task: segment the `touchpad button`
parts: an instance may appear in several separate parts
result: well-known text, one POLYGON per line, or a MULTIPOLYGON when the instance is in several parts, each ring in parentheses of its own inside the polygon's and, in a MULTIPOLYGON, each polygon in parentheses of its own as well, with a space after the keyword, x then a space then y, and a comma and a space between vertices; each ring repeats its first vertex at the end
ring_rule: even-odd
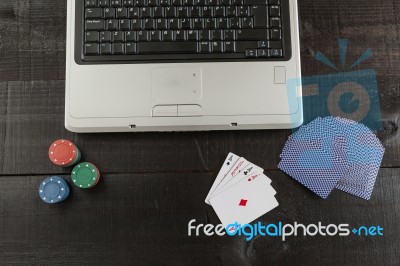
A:
POLYGON ((175 68, 157 68, 152 70, 152 96, 154 100, 161 101, 174 101, 174 103, 187 102, 187 101, 200 100, 202 97, 202 72, 201 68, 195 67, 177 67, 175 68))

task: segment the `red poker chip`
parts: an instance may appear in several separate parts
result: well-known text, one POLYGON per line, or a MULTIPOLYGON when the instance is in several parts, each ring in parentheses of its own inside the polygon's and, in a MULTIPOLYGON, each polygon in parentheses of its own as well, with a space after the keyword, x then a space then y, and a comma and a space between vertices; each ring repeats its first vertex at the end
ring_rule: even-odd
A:
POLYGON ((50 148, 49 149, 49 157, 51 161, 55 164, 59 166, 67 166, 71 165, 74 161, 79 153, 78 149, 72 142, 68 140, 60 139, 51 144, 50 148))

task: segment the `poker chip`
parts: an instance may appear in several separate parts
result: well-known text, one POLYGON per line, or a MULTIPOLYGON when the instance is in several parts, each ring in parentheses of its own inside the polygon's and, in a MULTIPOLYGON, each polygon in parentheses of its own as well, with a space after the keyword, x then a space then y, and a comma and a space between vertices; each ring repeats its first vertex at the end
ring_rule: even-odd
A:
POLYGON ((68 183, 61 177, 57 176, 47 177, 44 181, 42 181, 39 187, 39 195, 42 200, 47 203, 50 204, 60 203, 61 202, 68 198, 70 191, 70 189, 68 183))
POLYGON ((100 178, 100 173, 96 166, 94 164, 87 162, 84 162, 80 163, 74 167, 71 174, 71 178, 73 182, 77 187, 86 189, 89 188, 94 187, 98 182, 100 178))
POLYGON ((64 167, 68 167, 73 165, 80 161, 81 156, 81 152, 75 144, 68 140, 62 139, 60 139, 51 144, 50 148, 49 149, 49 157, 52 162, 56 165, 64 167))

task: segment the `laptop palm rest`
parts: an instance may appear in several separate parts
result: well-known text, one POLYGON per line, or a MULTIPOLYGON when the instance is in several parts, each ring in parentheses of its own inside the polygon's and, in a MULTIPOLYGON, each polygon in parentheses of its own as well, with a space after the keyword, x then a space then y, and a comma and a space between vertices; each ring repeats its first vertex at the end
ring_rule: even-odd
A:
POLYGON ((198 101, 202 99, 202 69, 197 67, 171 67, 169 68, 157 68, 152 70, 152 97, 156 102, 163 103, 184 104, 191 103, 194 101, 198 101))

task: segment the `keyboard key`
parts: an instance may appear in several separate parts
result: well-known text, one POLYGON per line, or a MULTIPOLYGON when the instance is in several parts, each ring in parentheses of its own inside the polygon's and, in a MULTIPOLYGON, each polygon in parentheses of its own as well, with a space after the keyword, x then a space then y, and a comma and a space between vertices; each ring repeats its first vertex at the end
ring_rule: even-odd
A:
POLYGON ((221 6, 216 6, 214 9, 214 15, 217 17, 224 17, 225 15, 225 7, 221 6))
POLYGON ((269 50, 267 49, 258 49, 257 52, 257 56, 259 57, 263 57, 265 58, 270 56, 269 54, 269 50))
POLYGON ((237 29, 241 28, 240 18, 239 17, 235 17, 233 18, 229 18, 230 28, 233 29, 237 29))
POLYGON ((272 17, 270 20, 270 27, 273 28, 281 28, 281 19, 276 17, 272 17))
POLYGON ((188 7, 178 7, 177 10, 177 17, 184 18, 188 17, 190 16, 189 9, 188 7))
POLYGON ((156 28, 161 30, 166 29, 167 29, 167 20, 163 18, 160 18, 156 19, 156 28))
POLYGON ((91 43, 87 44, 85 44, 84 47, 84 51, 85 55, 98 55, 99 51, 99 44, 91 43))
POLYGON ((134 5, 134 1, 132 0, 123 0, 123 6, 126 7, 133 7, 134 5))
POLYGON ((96 0, 86 0, 85 3, 85 7, 97 7, 98 3, 98 1, 96 0))
POLYGON ((231 4, 234 5, 239 6, 243 5, 243 0, 231 0, 231 4))
POLYGON ((244 17, 242 18, 241 19, 241 27, 244 28, 249 28, 249 29, 253 28, 253 19, 250 17, 244 17))
POLYGON ((164 30, 162 33, 162 38, 164 42, 167 41, 167 42, 170 41, 174 41, 174 35, 172 30, 164 30))
POLYGON ((159 6, 159 0, 147 0, 148 4, 147 5, 151 7, 154 7, 159 6))
POLYGON ((104 20, 86 20, 85 23, 85 30, 90 31, 90 30, 97 31, 95 30, 99 31, 104 30, 104 20))
POLYGON ((224 43, 224 51, 228 53, 234 53, 236 49, 235 48, 235 42, 233 41, 227 41, 225 42, 224 43))
POLYGON ((199 40, 202 41, 208 41, 212 39, 212 31, 210 30, 200 30, 199 33, 199 40))
POLYGON ((92 32, 91 32, 90 31, 85 33, 85 42, 88 43, 95 42, 96 44, 99 40, 99 32, 94 31, 92 32))
POLYGON ((150 30, 155 29, 156 25, 155 24, 155 19, 149 18, 145 19, 143 21, 143 28, 147 30, 150 30))
POLYGON ((281 30, 279 29, 271 29, 270 32, 270 39, 273 40, 281 40, 282 38, 281 30))
POLYGON ((136 32, 134 31, 126 31, 125 34, 125 38, 126 42, 135 42, 137 40, 136 36, 136 32))
POLYGON ((216 28, 216 19, 214 18, 206 18, 204 19, 205 23, 204 27, 208 29, 212 29, 216 28))
POLYGON ((225 7, 225 15, 228 17, 236 17, 237 15, 237 11, 236 6, 229 6, 225 7))
POLYGON ((224 51, 224 47, 223 42, 217 41, 213 41, 215 42, 211 42, 212 50, 213 53, 223 53, 224 51))
POLYGON ((211 36, 212 36, 210 40, 220 41, 224 40, 224 31, 222 30, 212 30, 211 32, 211 36))
POLYGON ((264 6, 268 5, 268 0, 243 0, 243 5, 254 6, 264 6))
POLYGON ((166 6, 170 6, 171 5, 171 1, 169 0, 160 0, 160 5, 166 7, 166 6))
POLYGON ((273 49, 282 49, 282 42, 280 41, 268 41, 268 48, 273 49))
POLYGON ((204 19, 202 18, 196 18, 192 19, 192 28, 195 29, 203 29, 204 27, 204 19))
POLYGON ((252 6, 251 9, 251 13, 254 19, 254 28, 268 28, 268 14, 267 7, 265 6, 252 6))
POLYGON ((280 5, 281 3, 281 1, 279 0, 269 0, 269 4, 272 5, 280 5))
POLYGON ((163 18, 164 16, 164 8, 162 7, 154 7, 153 10, 153 16, 156 18, 163 18))
POLYGON ((140 18, 139 8, 137 7, 132 7, 128 9, 128 18, 140 18))
POLYGON ((268 30, 266 29, 240 29, 242 30, 237 30, 237 40, 260 40, 268 38, 268 30))
POLYGON ((177 41, 186 41, 187 39, 187 34, 185 30, 178 30, 174 31, 174 39, 177 41))
POLYGON ((104 31, 100 33, 100 42, 104 43, 107 42, 111 42, 111 32, 107 31, 104 31))
POLYGON ((136 43, 126 43, 125 50, 126 48, 126 54, 136 54, 136 43))
POLYGON ((171 5, 174 6, 182 6, 183 2, 182 4, 182 0, 171 0, 171 5))
POLYGON ((257 42, 255 41, 236 41, 236 52, 241 53, 245 53, 247 49, 257 49, 257 42))
POLYGON ((197 41, 198 39, 198 31, 196 30, 188 30, 188 40, 191 41, 197 41))
POLYGON ((124 42, 125 40, 125 33, 122 31, 116 31, 112 33, 112 42, 124 42))
POLYGON ((193 6, 195 7, 190 7, 189 10, 189 16, 194 18, 201 17, 202 17, 202 8, 198 6, 193 6))
POLYGON ((165 10, 165 16, 168 18, 172 18, 176 17, 176 7, 166 7, 165 10))
POLYGON ((149 41, 148 31, 144 30, 141 30, 137 32, 137 38, 139 42, 145 42, 149 41))
POLYGON ((238 9, 238 16, 241 17, 246 17, 250 16, 250 7, 248 6, 241 6, 237 7, 238 9))
POLYGON ((138 43, 138 50, 139 54, 152 54, 161 53, 159 54, 168 53, 195 53, 197 49, 197 43, 195 42, 149 42, 145 43, 138 43))
POLYGON ((99 7, 109 7, 110 2, 108 1, 110 0, 100 0, 98 1, 99 3, 99 7))
POLYGON ((153 41, 151 42, 158 41, 162 41, 162 38, 161 31, 157 30, 152 30, 154 31, 150 31, 149 34, 149 41, 153 41))
POLYGON ((230 6, 231 5, 231 1, 229 0, 220 0, 220 5, 226 6, 230 6))
POLYGON ((281 49, 270 49, 270 56, 273 57, 282 57, 283 55, 283 50, 281 49))
POLYGON ((123 8, 117 8, 116 11, 116 17, 119 18, 127 18, 128 16, 128 9, 125 7, 121 7, 123 8))
POLYGON ((143 25, 142 24, 142 19, 134 19, 132 20, 131 21, 131 28, 135 30, 137 30, 142 29, 143 25))
POLYGON ((100 45, 100 54, 103 55, 107 55, 111 54, 112 50, 111 44, 109 43, 103 43, 101 44, 100 45))
POLYGON ((121 6, 121 0, 111 0, 111 2, 110 2, 112 7, 117 7, 121 6))
POLYGON ((280 6, 270 6, 269 13, 270 16, 273 17, 280 17, 280 6))
POLYGON ((182 28, 182 24, 180 23, 182 23, 181 19, 175 18, 170 18, 168 21, 168 25, 167 25, 169 29, 180 29, 182 28))
POLYGON ((130 28, 131 24, 129 19, 123 19, 119 20, 119 29, 122 30, 130 30, 130 28))
POLYGON ((115 19, 110 19, 109 21, 108 19, 106 26, 107 24, 107 30, 111 31, 116 30, 120 29, 119 28, 119 21, 115 19))
POLYGON ((208 5, 211 6, 219 6, 220 4, 220 0, 208 0, 208 5))
POLYGON ((152 17, 152 8, 148 7, 141 7, 140 10, 140 14, 141 18, 148 18, 152 17))
POLYGON ((210 42, 204 41, 206 42, 199 42, 198 45, 198 52, 201 53, 210 53, 212 51, 211 48, 210 42))
POLYGON ((206 18, 210 18, 213 17, 213 10, 214 8, 210 6, 205 6, 203 7, 202 8, 202 16, 206 18))
POLYGON ((230 26, 228 18, 224 17, 226 18, 217 18, 216 23, 216 28, 221 29, 228 29, 230 26))
POLYGON ((125 54, 125 44, 123 43, 116 43, 112 44, 112 53, 115 55, 120 55, 125 54))
POLYGON ((258 41, 258 48, 268 48, 268 41, 266 40, 262 41, 258 41))
POLYGON ((192 29, 192 19, 186 18, 182 19, 181 20, 181 25, 182 29, 192 29))
POLYGON ((147 6, 147 0, 133 0, 135 1, 134 4, 135 7, 142 7, 147 6))
POLYGON ((101 18, 103 17, 103 13, 101 8, 88 8, 86 9, 85 10, 85 18, 88 19, 97 18, 101 18))
POLYGON ((107 19, 112 19, 116 17, 116 12, 115 8, 105 8, 104 11, 104 18, 107 19))
POLYGON ((256 58, 257 56, 257 50, 255 49, 247 49, 245 55, 247 56, 245 57, 249 57, 256 58))
POLYGON ((236 38, 236 31, 234 30, 225 30, 224 33, 224 40, 235 40, 236 38))

